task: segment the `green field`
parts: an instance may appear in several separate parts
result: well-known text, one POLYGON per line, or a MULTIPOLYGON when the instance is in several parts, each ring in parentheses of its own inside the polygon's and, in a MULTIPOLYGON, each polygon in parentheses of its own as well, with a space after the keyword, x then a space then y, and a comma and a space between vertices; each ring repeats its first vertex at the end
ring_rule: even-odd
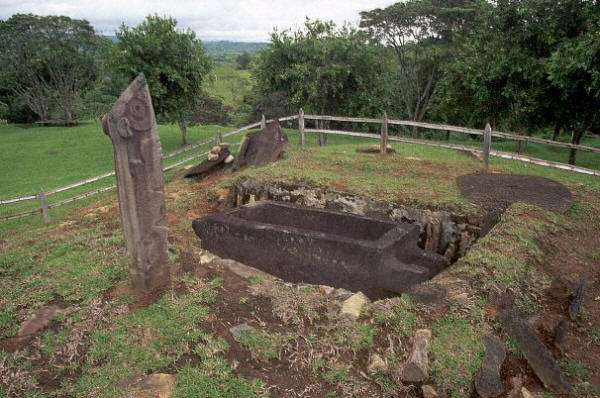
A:
POLYGON ((251 75, 249 70, 240 70, 235 63, 225 62, 215 62, 211 75, 211 80, 205 84, 205 89, 209 94, 222 100, 225 105, 231 107, 234 113, 243 102, 244 96, 249 94, 252 86, 251 75))

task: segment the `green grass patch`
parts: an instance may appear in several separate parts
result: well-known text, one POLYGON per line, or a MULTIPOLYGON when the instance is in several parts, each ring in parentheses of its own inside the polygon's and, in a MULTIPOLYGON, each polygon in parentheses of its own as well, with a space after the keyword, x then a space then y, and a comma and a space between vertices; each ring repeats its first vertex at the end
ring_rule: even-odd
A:
POLYGON ((469 397, 473 378, 481 364, 484 351, 483 332, 467 320, 450 315, 435 323, 433 327, 433 337, 431 345, 431 351, 435 358, 432 364, 432 376, 437 386, 447 390, 452 398, 469 397))

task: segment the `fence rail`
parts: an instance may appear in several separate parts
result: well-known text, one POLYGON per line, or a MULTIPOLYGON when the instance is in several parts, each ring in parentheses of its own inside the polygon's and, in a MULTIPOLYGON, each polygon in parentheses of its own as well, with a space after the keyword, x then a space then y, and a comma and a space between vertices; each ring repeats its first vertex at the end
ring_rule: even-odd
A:
MULTIPOLYGON (((600 176, 600 171, 511 153, 498 151, 490 149, 489 138, 493 137, 513 140, 530 142, 591 152, 600 153, 600 148, 560 142, 539 138, 506 133, 492 130, 488 125, 485 130, 441 124, 388 119, 384 112, 382 119, 376 118, 348 117, 304 114, 301 109, 299 114, 278 118, 280 122, 298 119, 299 145, 304 145, 304 132, 324 134, 352 136, 380 140, 383 154, 388 141, 404 142, 478 153, 482 153, 485 160, 489 155, 568 170, 586 174, 600 176), (488 136, 488 143, 481 149, 475 147, 387 135, 387 125, 398 125, 484 136, 488 136), (305 128, 305 120, 335 121, 361 123, 373 123, 382 125, 381 134, 365 133, 340 130, 333 130, 318 128, 305 128)), ((58 201, 48 205, 45 201, 46 196, 62 192, 101 180, 116 175, 112 171, 65 186, 53 189, 47 192, 43 192, 22 197, 0 200, 0 204, 8 204, 27 200, 42 199, 42 207, 34 210, 5 216, 0 216, 0 220, 9 220, 42 213, 44 209, 55 208, 68 203, 114 189, 116 185, 112 185, 100 188, 58 201)), ((259 127, 263 127, 274 120, 265 120, 264 114, 261 121, 249 124, 232 131, 183 147, 164 155, 163 160, 191 151, 200 147, 247 130, 259 127)), ((163 168, 165 172, 200 157, 207 155, 208 151, 191 155, 163 168)), ((231 144, 238 147, 240 142, 231 144)))
MULTIPOLYGON (((0 200, 0 205, 14 203, 21 201, 39 199, 42 193, 45 201, 46 196, 62 192, 101 180, 115 175, 114 171, 95 176, 66 186, 53 189, 47 192, 39 193, 22 197, 0 200)), ((47 208, 55 208, 65 204, 117 188, 114 184, 107 187, 96 189, 47 205, 47 208)), ((216 137, 197 142, 164 155, 162 159, 168 159, 173 157, 190 151, 212 142, 218 142, 216 137)), ((219 139, 228 137, 260 126, 265 123, 269 123, 273 121, 272 119, 262 121, 246 125, 225 134, 221 134, 219 139)), ((200 157, 207 155, 209 151, 195 154, 180 160, 163 168, 163 172, 165 172, 200 157)), ((42 208, 33 210, 4 216, 0 216, 0 221, 9 220, 42 213, 42 208)), ((292 115, 277 119, 280 121, 286 121, 298 119, 298 115, 292 115)), ((232 146, 237 146, 241 143, 233 143, 232 146)))
MULTIPOLYGON (((555 141, 536 137, 525 136, 497 131, 492 131, 492 137, 508 139, 512 140, 538 143, 548 145, 598 153, 600 153, 600 148, 555 141)), ((484 135, 484 130, 470 128, 450 125, 421 122, 388 119, 387 123, 391 125, 398 125, 444 131, 448 131, 467 134, 478 135, 484 135)), ((364 123, 371 123, 382 124, 384 119, 371 118, 349 117, 314 115, 305 114, 304 119, 331 121, 353 122, 364 123)))

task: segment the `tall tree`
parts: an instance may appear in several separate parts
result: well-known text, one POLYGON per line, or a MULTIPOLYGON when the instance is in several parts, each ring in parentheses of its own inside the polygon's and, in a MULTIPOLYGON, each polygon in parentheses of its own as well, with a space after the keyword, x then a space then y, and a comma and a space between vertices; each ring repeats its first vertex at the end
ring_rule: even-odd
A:
POLYGON ((2 79, 18 97, 23 102, 44 122, 48 119, 51 108, 55 106, 60 109, 65 123, 70 124, 74 121, 74 110, 83 93, 96 79, 98 67, 97 40, 94 30, 87 21, 73 19, 63 16, 42 16, 17 14, 5 21, 0 21, 0 64, 2 68, 2 79))
POLYGON ((303 107, 305 111, 323 114, 349 114, 380 115, 387 106, 386 82, 390 74, 390 68, 382 49, 368 43, 368 37, 365 33, 347 26, 337 27, 333 23, 307 19, 304 28, 296 31, 273 32, 271 36, 271 45, 264 49, 257 55, 253 72, 257 82, 256 86, 262 98, 276 98, 278 103, 286 103, 289 111, 303 107))
MULTIPOLYGON (((441 73, 442 65, 452 50, 456 37, 471 27, 483 2, 476 0, 407 0, 409 1, 396 3, 386 8, 362 12, 360 26, 367 29, 375 39, 393 48, 397 59, 397 77, 396 81, 398 94, 407 115, 413 121, 421 121, 427 111, 441 73)), ((418 129, 413 128, 413 135, 418 136, 418 129)))
POLYGON ((201 41, 191 29, 179 30, 175 19, 156 15, 150 15, 139 25, 132 28, 122 25, 116 33, 119 40, 118 50, 112 59, 114 68, 125 77, 132 79, 140 73, 144 73, 151 89, 152 101, 157 114, 177 122, 181 131, 183 145, 187 144, 187 129, 186 118, 202 98, 202 83, 212 66, 205 52, 201 41))

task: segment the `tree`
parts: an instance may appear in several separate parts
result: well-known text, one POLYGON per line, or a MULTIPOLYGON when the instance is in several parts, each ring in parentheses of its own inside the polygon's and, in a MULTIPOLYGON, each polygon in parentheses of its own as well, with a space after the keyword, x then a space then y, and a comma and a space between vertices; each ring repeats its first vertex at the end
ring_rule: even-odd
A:
POLYGON ((251 55, 248 52, 244 51, 243 53, 239 55, 236 59, 239 69, 243 70, 248 69, 252 59, 251 55))
POLYGON ((117 51, 113 57, 113 67, 122 75, 131 80, 140 73, 144 73, 150 87, 153 105, 156 113, 178 123, 182 136, 182 145, 187 144, 187 129, 186 118, 202 97, 202 83, 210 70, 211 64, 205 52, 201 41, 191 29, 178 30, 176 19, 149 15, 141 24, 132 29, 122 24, 116 34, 119 41, 117 51))
MULTIPOLYGON (((421 121, 427 111, 441 73, 442 65, 449 56, 455 43, 455 37, 470 29, 482 2, 475 0, 407 0, 409 1, 396 3, 386 8, 362 12, 360 26, 367 29, 376 40, 389 46, 394 50, 397 60, 397 76, 396 83, 399 97, 409 118, 414 121, 421 121)), ((413 128, 413 135, 418 136, 418 129, 413 128)))
POLYGON ((2 80, 18 98, 37 114, 42 122, 47 121, 52 108, 57 107, 61 110, 65 124, 73 124, 75 107, 84 91, 96 80, 98 67, 97 40, 94 30, 87 21, 73 19, 63 16, 41 16, 17 14, 5 21, 0 21, 0 64, 3 70, 2 80))
MULTIPOLYGON (((456 118, 475 121, 479 126, 488 121, 522 133, 553 125, 555 140, 563 127, 572 133, 572 143, 579 143, 584 132, 596 123, 598 104, 598 88, 594 72, 598 67, 598 21, 600 13, 597 1, 585 0, 498 0, 483 12, 478 28, 471 31, 457 50, 453 63, 449 64, 438 92, 442 106, 454 112, 456 118)), ((575 163, 575 151, 572 151, 569 162, 575 163)))
POLYGON ((332 22, 312 21, 307 19, 304 28, 296 31, 274 31, 271 35, 271 44, 257 54, 253 72, 257 82, 256 87, 259 92, 255 97, 258 103, 265 104, 283 105, 286 110, 296 112, 302 106, 305 112, 324 114, 346 114, 381 115, 388 105, 387 80, 391 73, 391 66, 384 54, 382 49, 369 43, 367 34, 347 26, 337 27, 332 22))

